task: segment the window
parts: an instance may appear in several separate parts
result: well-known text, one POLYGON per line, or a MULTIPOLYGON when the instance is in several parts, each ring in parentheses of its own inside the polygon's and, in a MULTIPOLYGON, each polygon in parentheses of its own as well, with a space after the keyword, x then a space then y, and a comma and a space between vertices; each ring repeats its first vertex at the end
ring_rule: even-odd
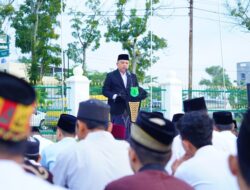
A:
POLYGON ((246 76, 245 73, 241 73, 241 81, 245 81, 246 80, 246 76))

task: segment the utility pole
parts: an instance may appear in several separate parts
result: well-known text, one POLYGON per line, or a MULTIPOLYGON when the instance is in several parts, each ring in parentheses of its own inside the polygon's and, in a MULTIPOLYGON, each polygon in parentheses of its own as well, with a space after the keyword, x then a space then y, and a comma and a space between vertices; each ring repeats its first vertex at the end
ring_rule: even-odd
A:
POLYGON ((63 50, 63 68, 62 66, 63 74, 63 79, 67 78, 64 76, 66 75, 65 72, 65 54, 66 50, 63 50))
POLYGON ((188 84, 188 99, 191 99, 192 97, 192 81, 193 65, 193 0, 189 0, 190 5, 189 6, 189 12, 190 10, 189 15, 189 70, 188 79, 189 77, 188 84))
POLYGON ((64 104, 64 98, 65 98, 64 94, 65 88, 64 89, 65 85, 64 80, 65 80, 64 69, 65 61, 63 46, 63 0, 60 0, 61 8, 60 22, 61 28, 61 37, 60 35, 61 39, 61 76, 62 82, 61 86, 62 91, 61 96, 62 94, 62 111, 64 112, 65 105, 64 104))

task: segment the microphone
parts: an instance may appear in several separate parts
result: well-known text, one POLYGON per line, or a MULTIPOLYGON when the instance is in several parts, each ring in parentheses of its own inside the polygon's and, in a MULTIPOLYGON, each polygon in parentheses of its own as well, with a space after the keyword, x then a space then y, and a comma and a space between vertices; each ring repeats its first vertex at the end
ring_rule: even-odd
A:
POLYGON ((127 68, 126 74, 127 72, 127 77, 131 78, 130 79, 130 86, 133 87, 132 75, 131 74, 129 70, 127 68))

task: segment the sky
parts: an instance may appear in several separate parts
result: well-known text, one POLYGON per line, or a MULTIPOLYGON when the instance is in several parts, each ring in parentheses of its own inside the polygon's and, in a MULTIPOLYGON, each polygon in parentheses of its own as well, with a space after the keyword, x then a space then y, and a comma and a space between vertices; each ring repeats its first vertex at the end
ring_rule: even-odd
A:
MULTIPOLYGON (((194 12, 193 45, 193 85, 197 86, 199 82, 202 78, 209 78, 205 72, 205 68, 216 65, 223 66, 230 77, 231 81, 236 80, 236 62, 250 61, 250 33, 248 33, 242 28, 236 25, 236 21, 226 15, 225 4, 225 0, 194 0, 194 12)), ((160 0, 160 5, 164 8, 158 12, 158 16, 153 16, 151 21, 148 26, 149 30, 152 29, 153 33, 166 39, 169 47, 156 53, 160 57, 159 61, 148 70, 146 74, 150 74, 154 77, 156 76, 160 79, 157 81, 167 81, 168 72, 175 72, 177 77, 182 81, 184 87, 188 85, 188 43, 189 33, 188 0, 160 0)), ((120 43, 108 43, 102 38, 100 48, 92 53, 91 49, 87 51, 87 68, 91 70, 105 71, 109 71, 116 68, 116 63, 117 55, 121 53, 127 53, 121 47, 120 43)), ((59 29, 56 30, 63 36, 59 41, 63 46, 63 50, 67 48, 67 44, 72 40, 69 18, 66 14, 62 14, 62 31, 59 29)), ((110 15, 114 14, 115 7, 114 0, 102 0, 102 6, 101 10, 106 11, 110 11, 110 15)), ((68 7, 80 10, 84 10, 84 0, 66 0, 68 7)), ((143 5, 143 0, 130 0, 129 7, 141 8, 143 5)), ((12 50, 10 60, 16 59, 21 53, 16 49, 12 42, 12 50)), ((12 34, 14 39, 13 32, 10 28, 8 32, 12 34)), ((102 26, 102 32, 105 32, 105 28, 102 26)))

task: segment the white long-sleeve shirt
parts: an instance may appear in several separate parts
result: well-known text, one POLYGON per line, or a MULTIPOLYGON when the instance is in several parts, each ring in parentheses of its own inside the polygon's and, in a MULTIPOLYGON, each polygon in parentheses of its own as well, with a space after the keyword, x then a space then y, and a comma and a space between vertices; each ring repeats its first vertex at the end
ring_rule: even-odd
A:
MULTIPOLYGON (((172 145, 172 155, 169 161, 166 166, 166 171, 167 169, 168 173, 172 174, 172 170, 171 167, 174 162, 176 159, 180 159, 185 153, 185 151, 182 145, 182 141, 180 135, 177 135, 174 139, 172 145)), ((212 145, 217 149, 228 154, 231 154, 232 152, 230 147, 234 146, 229 144, 232 144, 227 142, 229 141, 227 139, 226 141, 224 135, 220 132, 213 130, 212 137, 212 145)))
POLYGON ((228 160, 228 154, 218 150, 211 145, 207 145, 198 149, 193 157, 188 160, 184 161, 177 169, 174 176, 186 182, 192 186, 196 190, 228 190, 226 189, 235 190, 239 190, 238 185, 235 177, 231 173, 229 169, 228 160))
POLYGON ((77 190, 103 190, 106 185, 110 182, 126 175, 129 175, 133 173, 130 167, 128 154, 128 150, 129 146, 127 142, 123 141, 115 140, 113 136, 109 132, 103 131, 89 133, 85 139, 77 143, 75 147, 67 151, 62 154, 58 155, 55 165, 52 171, 54 178, 54 183, 62 186, 66 186, 70 189, 77 190))
POLYGON ((54 186, 50 184, 46 181, 32 174, 26 172, 21 166, 16 163, 12 161, 6 160, 0 160, 0 189, 5 190, 61 190, 64 188, 54 186))
POLYGON ((75 145, 76 141, 76 139, 72 137, 66 137, 64 138, 58 142, 44 148, 42 152, 41 159, 41 165, 50 171, 51 171, 54 166, 56 160, 58 155, 69 148, 73 147, 75 145))

